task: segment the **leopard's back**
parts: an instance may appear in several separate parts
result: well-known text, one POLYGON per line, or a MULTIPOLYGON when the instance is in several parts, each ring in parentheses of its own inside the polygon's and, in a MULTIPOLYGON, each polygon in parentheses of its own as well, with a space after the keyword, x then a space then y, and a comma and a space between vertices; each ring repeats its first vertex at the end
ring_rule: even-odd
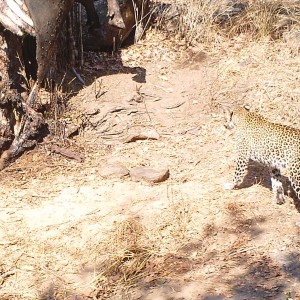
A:
POLYGON ((239 152, 244 151, 248 153, 250 159, 254 160, 266 165, 278 168, 288 168, 295 159, 300 159, 300 130, 295 129, 287 126, 274 123, 268 121, 260 115, 250 112, 243 108, 239 108, 233 112, 234 123, 236 123, 237 131, 238 143, 237 147, 239 152))

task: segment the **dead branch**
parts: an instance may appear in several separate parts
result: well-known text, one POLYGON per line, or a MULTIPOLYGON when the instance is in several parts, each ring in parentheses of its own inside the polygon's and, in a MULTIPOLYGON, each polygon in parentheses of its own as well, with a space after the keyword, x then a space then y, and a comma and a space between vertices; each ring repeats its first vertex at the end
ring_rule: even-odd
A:
POLYGON ((52 153, 56 153, 61 155, 70 159, 73 159, 79 162, 83 162, 85 158, 82 154, 76 152, 69 149, 60 147, 55 145, 53 145, 50 148, 50 150, 52 153))

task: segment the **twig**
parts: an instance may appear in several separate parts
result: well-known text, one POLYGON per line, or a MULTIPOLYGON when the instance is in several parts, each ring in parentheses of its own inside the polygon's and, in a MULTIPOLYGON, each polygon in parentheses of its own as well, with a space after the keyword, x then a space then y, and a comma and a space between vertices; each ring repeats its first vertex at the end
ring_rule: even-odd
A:
POLYGON ((79 73, 78 74, 76 70, 73 66, 71 69, 73 73, 79 82, 84 86, 85 86, 85 82, 79 73))
POLYGON ((0 286, 3 284, 5 279, 10 276, 14 275, 16 272, 14 269, 13 271, 9 271, 4 273, 0 275, 0 286))
POLYGON ((255 249, 257 247, 251 246, 253 247, 242 248, 238 250, 234 251, 233 250, 230 254, 229 252, 229 256, 233 256, 239 254, 255 249))

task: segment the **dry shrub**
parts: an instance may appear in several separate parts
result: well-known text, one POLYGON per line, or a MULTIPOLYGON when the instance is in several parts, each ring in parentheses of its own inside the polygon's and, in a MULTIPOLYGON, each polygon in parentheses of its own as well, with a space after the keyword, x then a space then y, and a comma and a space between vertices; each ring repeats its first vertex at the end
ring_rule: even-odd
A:
POLYGON ((183 201, 174 202, 170 207, 170 216, 174 222, 171 228, 170 233, 173 239, 176 240, 182 241, 182 240, 187 238, 192 218, 193 208, 191 204, 188 200, 181 200, 183 201))
POLYGON ((226 205, 226 209, 229 215, 230 215, 236 219, 242 219, 244 218, 244 214, 243 212, 237 203, 233 202, 231 202, 226 205))
POLYGON ((258 40, 267 37, 274 39, 280 38, 284 32, 291 29, 291 28, 299 25, 299 14, 300 10, 296 7, 289 6, 281 1, 268 1, 260 0, 258 1, 253 1, 247 5, 247 7, 244 12, 231 19, 225 30, 230 37, 243 33, 250 35, 251 39, 258 40))
POLYGON ((209 1, 191 0, 186 1, 176 0, 171 4, 161 4, 157 6, 155 15, 156 19, 155 22, 158 29, 177 34, 179 37, 184 39, 188 45, 201 41, 206 42, 215 40, 217 31, 216 30, 217 25, 214 22, 213 12, 216 6, 209 4, 209 1))
POLYGON ((244 0, 238 1, 220 1, 198 0, 189 0, 185 1, 179 0, 174 0, 173 4, 160 4, 157 8, 157 12, 156 23, 159 28, 177 34, 184 39, 187 45, 193 45, 197 43, 206 43, 219 42, 221 38, 230 38, 236 35, 245 34, 251 39, 255 40, 267 37, 274 38, 280 38, 284 32, 295 28, 299 29, 300 19, 300 9, 299 5, 293 5, 280 0, 258 0, 248 1, 244 0))
POLYGON ((129 287, 135 284, 137 280, 144 276, 143 271, 146 265, 153 255, 153 248, 147 244, 147 240, 143 234, 145 229, 140 223, 138 218, 129 218, 123 221, 115 223, 114 233, 110 237, 108 246, 106 250, 106 257, 101 266, 101 273, 97 276, 98 286, 105 289, 109 288, 111 292, 115 287, 119 286, 129 287))

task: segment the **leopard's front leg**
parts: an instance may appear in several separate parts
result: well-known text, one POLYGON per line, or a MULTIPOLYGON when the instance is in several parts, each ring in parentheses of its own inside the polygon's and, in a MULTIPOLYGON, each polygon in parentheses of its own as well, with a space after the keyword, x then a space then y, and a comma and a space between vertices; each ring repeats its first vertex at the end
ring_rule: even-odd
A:
POLYGON ((249 156, 248 151, 244 150, 243 151, 239 151, 239 153, 233 181, 232 183, 225 183, 224 185, 224 189, 229 190, 233 189, 239 186, 242 182, 246 171, 248 166, 249 156))
POLYGON ((279 169, 275 168, 271 168, 270 171, 271 178, 272 190, 274 194, 274 198, 277 204, 281 204, 285 203, 284 191, 283 186, 281 181, 282 179, 282 177, 279 169))

